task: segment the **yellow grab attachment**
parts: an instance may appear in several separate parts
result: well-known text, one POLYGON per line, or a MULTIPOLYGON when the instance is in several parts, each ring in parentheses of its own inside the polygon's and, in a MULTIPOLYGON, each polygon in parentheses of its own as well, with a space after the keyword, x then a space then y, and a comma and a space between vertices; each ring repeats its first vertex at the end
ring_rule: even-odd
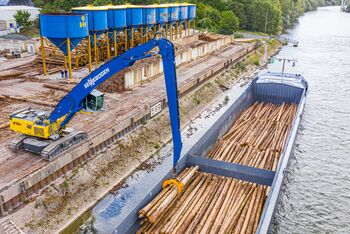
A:
POLYGON ((177 180, 178 179, 169 179, 164 181, 162 186, 163 188, 163 190, 166 186, 171 185, 171 184, 176 186, 178 190, 178 194, 180 194, 183 190, 184 186, 182 182, 177 180))

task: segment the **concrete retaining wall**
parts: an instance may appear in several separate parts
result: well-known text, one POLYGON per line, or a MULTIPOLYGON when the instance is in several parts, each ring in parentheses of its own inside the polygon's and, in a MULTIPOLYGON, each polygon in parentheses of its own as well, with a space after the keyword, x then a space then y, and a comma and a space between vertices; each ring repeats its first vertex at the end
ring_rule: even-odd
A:
MULTIPOLYGON (((185 50, 183 50, 176 54, 176 66, 178 67, 186 63, 188 63, 207 55, 224 47, 232 43, 232 37, 226 37, 215 41, 206 43, 192 48, 188 48, 185 50)), ((131 70, 125 73, 124 82, 125 88, 132 88, 142 84, 143 81, 151 80, 153 78, 164 72, 163 71, 163 67, 161 59, 157 59, 155 63, 146 64, 140 68, 131 70)))

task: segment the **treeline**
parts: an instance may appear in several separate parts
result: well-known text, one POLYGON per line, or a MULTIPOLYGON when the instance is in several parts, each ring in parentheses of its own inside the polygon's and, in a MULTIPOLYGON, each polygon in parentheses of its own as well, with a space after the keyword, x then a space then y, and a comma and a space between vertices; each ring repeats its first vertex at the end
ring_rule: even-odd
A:
MULTIPOLYGON (((275 34, 280 32, 284 29, 291 27, 304 12, 314 10, 319 6, 332 5, 339 5, 341 0, 192 0, 191 2, 198 4, 197 15, 197 26, 201 28, 223 33, 226 31, 222 29, 220 23, 222 20, 224 12, 232 12, 238 19, 240 29, 245 30, 262 32, 270 34, 275 34)), ((231 34, 231 31, 226 32, 231 34)))
MULTIPOLYGON (((262 32, 270 34, 276 34, 293 25, 297 20, 300 15, 307 11, 315 10, 318 6, 333 5, 340 5, 341 0, 188 0, 188 2, 197 4, 197 11, 196 24, 198 28, 215 32, 226 34, 231 34, 240 29, 245 30, 262 32)), ((155 0, 77 0, 73 1, 69 0, 33 0, 36 7, 41 7, 43 12, 49 12, 68 11, 73 7, 91 4, 97 6, 111 4, 123 4, 127 2, 134 4, 149 4, 158 3, 173 2, 175 1, 155 0)))

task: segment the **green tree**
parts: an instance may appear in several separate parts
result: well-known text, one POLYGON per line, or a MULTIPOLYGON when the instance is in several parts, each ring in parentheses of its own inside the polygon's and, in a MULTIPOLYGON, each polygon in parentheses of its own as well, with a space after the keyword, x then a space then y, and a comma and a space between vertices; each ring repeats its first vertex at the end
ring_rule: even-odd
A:
POLYGON ((30 28, 32 24, 31 20, 30 22, 30 18, 31 14, 27 11, 23 10, 18 10, 14 16, 15 19, 17 24, 20 28, 20 32, 22 33, 27 32, 30 28))
POLYGON ((263 32, 271 34, 276 34, 282 30, 282 15, 281 8, 278 1, 272 0, 254 0, 249 7, 248 19, 248 23, 247 28, 250 30, 263 32))
POLYGON ((221 19, 219 25, 219 32, 223 34, 230 35, 232 34, 239 29, 239 20, 237 16, 236 17, 232 11, 225 11, 221 13, 221 19))

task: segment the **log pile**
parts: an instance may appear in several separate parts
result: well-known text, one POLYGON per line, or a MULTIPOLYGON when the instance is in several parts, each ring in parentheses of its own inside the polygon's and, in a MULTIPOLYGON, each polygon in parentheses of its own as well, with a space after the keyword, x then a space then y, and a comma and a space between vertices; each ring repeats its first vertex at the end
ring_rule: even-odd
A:
MULTIPOLYGON (((52 65, 65 66, 66 61, 63 52, 57 47, 48 40, 44 38, 45 57, 46 63, 48 66, 52 65)), ((86 65, 88 63, 87 42, 86 40, 82 40, 72 52, 71 54, 72 58, 72 66, 75 67, 86 65)), ((42 55, 40 51, 35 61, 37 63, 42 63, 42 55)))
POLYGON ((210 42, 225 38, 226 37, 228 36, 213 33, 207 32, 203 32, 198 35, 198 39, 204 41, 208 41, 210 42))
MULTIPOLYGON (((65 57, 62 51, 48 40, 44 38, 44 43, 46 64, 49 66, 52 65, 65 66, 68 60, 65 57)), ((88 43, 87 39, 84 39, 72 50, 71 55, 72 67, 78 68, 86 65, 89 63, 88 50, 88 43)), ((99 37, 98 42, 97 56, 99 62, 103 61, 107 59, 107 37, 103 34, 99 37)), ((91 50, 92 62, 94 62, 95 55, 94 44, 91 45, 91 50)), ((40 51, 35 61, 37 63, 42 63, 42 56, 40 51)), ((112 53, 111 51, 111 55, 113 55, 112 53)))
POLYGON ((276 170, 279 158, 284 148, 297 108, 297 104, 286 104, 278 105, 263 103, 255 103, 242 114, 234 123, 227 133, 220 138, 219 140, 209 152, 207 157, 217 160, 225 161, 269 170, 276 170))
MULTIPOLYGON (((235 233, 255 233, 257 229, 260 217, 266 196, 267 188, 268 187, 231 178, 196 171, 189 182, 186 183, 185 190, 179 195, 169 198, 169 190, 175 189, 166 187, 146 208, 157 211, 162 208, 162 204, 167 200, 167 208, 160 214, 153 219, 149 218, 144 219, 137 233, 235 233)), ((189 174, 191 169, 187 169, 179 176, 183 178, 185 173, 189 174)), ((140 217, 145 217, 144 208, 140 212, 140 217)))

